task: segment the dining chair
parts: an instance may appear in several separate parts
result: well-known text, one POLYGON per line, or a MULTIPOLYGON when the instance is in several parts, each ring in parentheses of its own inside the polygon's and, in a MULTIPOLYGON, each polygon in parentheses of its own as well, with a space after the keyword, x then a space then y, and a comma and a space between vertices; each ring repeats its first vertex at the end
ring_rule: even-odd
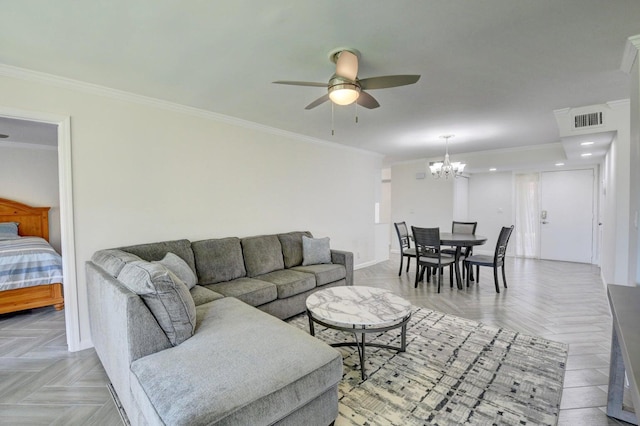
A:
POLYGON ((407 256, 407 265, 406 270, 408 274, 410 266, 410 259, 416 257, 416 249, 411 247, 410 236, 409 238, 408 229, 405 222, 399 222, 394 224, 398 238, 401 254, 401 259, 399 271, 399 275, 400 277, 402 272, 403 266, 403 259, 407 256))
MULTIPOLYGON (((470 222, 452 221, 452 233, 459 233, 470 234, 475 235, 477 226, 477 222, 470 222)), ((461 254, 459 260, 463 260, 468 256, 472 255, 473 248, 474 247, 471 246, 462 248, 461 254)), ((441 249, 445 254, 455 255, 456 251, 456 247, 449 247, 441 249)), ((464 279, 465 268, 463 267, 462 271, 464 279)))
POLYGON ((503 284, 506 289, 507 287, 504 258, 506 254, 507 245, 514 227, 513 225, 510 227, 502 227, 496 245, 494 256, 484 255, 472 255, 464 259, 464 266, 466 270, 466 284, 468 288, 472 266, 476 265, 476 282, 479 282, 479 267, 482 266, 492 267, 494 274, 494 280, 496 292, 499 293, 500 291, 498 279, 498 267, 502 269, 503 284))
POLYGON ((443 277, 443 268, 449 266, 450 268, 450 283, 453 287, 453 273, 452 266, 455 262, 455 257, 447 254, 442 253, 440 245, 440 235, 439 228, 420 228, 411 226, 417 255, 417 264, 415 280, 415 288, 417 288, 421 277, 426 269, 428 279, 431 267, 438 272, 438 293, 440 293, 441 284, 443 277))

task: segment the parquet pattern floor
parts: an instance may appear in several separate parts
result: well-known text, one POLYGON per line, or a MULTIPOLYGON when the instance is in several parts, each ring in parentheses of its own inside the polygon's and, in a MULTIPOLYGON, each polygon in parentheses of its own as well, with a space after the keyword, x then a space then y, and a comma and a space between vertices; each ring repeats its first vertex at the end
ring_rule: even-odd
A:
MULTIPOLYGON (((603 426, 625 424, 606 417, 605 411, 607 391, 611 321, 605 290, 601 281, 599 268, 591 265, 509 258, 507 265, 508 289, 501 289, 500 295, 495 292, 491 270, 482 268, 480 282, 464 290, 449 287, 447 273, 442 291, 439 295, 434 284, 420 283, 418 289, 414 288, 415 263, 411 265, 410 272, 398 277, 399 256, 392 254, 392 260, 355 271, 355 284, 390 289, 416 305, 494 325, 509 328, 529 334, 535 334, 570 345, 560 416, 559 425, 603 426)), ((13 315, 0 315, 0 425, 121 425, 121 420, 106 387, 108 379, 93 349, 73 353, 67 353, 64 326, 64 314, 48 307, 13 315)))

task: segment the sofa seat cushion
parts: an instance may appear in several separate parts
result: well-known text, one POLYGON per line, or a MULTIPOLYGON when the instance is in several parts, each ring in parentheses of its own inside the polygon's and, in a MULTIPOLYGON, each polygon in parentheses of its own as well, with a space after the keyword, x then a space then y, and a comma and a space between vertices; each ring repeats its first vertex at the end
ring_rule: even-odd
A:
POLYGON ((256 279, 266 281, 275 285, 277 289, 277 299, 283 299, 307 291, 316 287, 315 275, 299 271, 289 270, 279 270, 267 274, 256 277, 256 279))
POLYGON ((346 278, 346 269, 343 265, 337 264, 317 264, 315 265, 300 266, 292 268, 292 270, 312 274, 315 276, 316 286, 321 286, 346 278))
POLYGON ((305 405, 337 384, 343 375, 342 358, 339 352, 304 332, 233 298, 223 298, 198 307, 196 332, 194 336, 179 346, 155 353, 131 363, 132 392, 135 398, 148 398, 165 425, 233 425, 272 424, 305 405))
POLYGON ((202 286, 197 285, 190 289, 190 293, 194 301, 195 306, 197 306, 225 297, 221 294, 206 288, 202 286))
POLYGON ((264 235, 262 236, 246 237, 241 240, 244 259, 247 272, 247 276, 252 277, 263 275, 276 270, 280 270, 284 269, 284 261, 282 251, 282 247, 277 235, 264 235))
POLYGON ((277 299, 277 289, 275 285, 265 281, 249 278, 240 278, 231 281, 208 285, 204 285, 205 288, 221 294, 227 297, 234 297, 252 306, 258 306, 272 301, 277 299))

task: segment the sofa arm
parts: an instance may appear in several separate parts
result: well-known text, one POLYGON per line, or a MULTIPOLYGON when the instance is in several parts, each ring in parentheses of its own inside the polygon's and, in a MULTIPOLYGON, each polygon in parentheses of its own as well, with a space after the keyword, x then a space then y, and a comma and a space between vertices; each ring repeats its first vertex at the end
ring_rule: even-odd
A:
POLYGON ((346 267, 346 285, 353 285, 354 281, 353 280, 354 264, 353 253, 346 251, 335 250, 331 249, 331 259, 332 263, 336 264, 340 264, 346 267))

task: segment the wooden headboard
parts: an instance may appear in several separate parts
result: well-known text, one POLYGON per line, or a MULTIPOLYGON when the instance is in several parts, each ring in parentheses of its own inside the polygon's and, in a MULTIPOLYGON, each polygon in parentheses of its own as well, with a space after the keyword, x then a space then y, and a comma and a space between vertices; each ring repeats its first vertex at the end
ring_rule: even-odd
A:
POLYGON ((33 207, 7 199, 0 198, 0 222, 19 222, 18 231, 20 236, 33 236, 42 237, 49 242, 49 234, 48 213, 51 207, 33 207))

